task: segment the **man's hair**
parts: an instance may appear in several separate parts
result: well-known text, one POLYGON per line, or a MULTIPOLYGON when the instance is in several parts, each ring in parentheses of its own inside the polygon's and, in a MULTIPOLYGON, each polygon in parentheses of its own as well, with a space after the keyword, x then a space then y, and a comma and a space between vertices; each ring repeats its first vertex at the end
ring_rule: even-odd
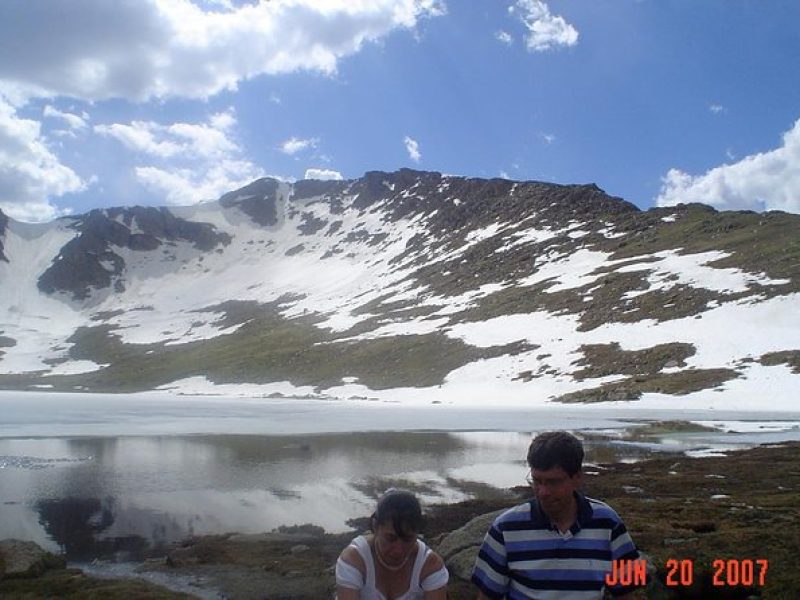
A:
POLYGON ((420 503, 414 494, 410 491, 393 488, 386 491, 383 496, 379 499, 376 510, 372 517, 372 527, 391 524, 398 536, 405 539, 412 538, 421 530, 424 522, 420 503))
POLYGON ((581 470, 584 453, 582 442, 570 433, 563 431, 554 431, 539 434, 532 441, 528 449, 527 462, 531 469, 548 470, 555 467, 561 467, 569 476, 573 476, 581 470))

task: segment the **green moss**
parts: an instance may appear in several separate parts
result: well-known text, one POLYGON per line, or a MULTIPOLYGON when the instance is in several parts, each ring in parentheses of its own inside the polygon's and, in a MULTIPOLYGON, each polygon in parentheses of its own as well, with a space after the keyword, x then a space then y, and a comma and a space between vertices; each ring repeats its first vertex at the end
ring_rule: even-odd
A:
POLYGON ((45 598, 55 598, 67 600, 129 600, 133 598, 145 600, 190 600, 193 596, 168 590, 142 580, 134 579, 101 579, 87 576, 77 569, 63 569, 65 570, 47 571, 43 576, 32 579, 12 579, 0 580, 0 597, 21 600, 31 600, 45 598))
POLYGON ((578 380, 603 377, 617 374, 634 375, 654 375, 668 366, 685 366, 685 359, 695 354, 695 347, 691 344, 677 342, 657 345, 650 348, 633 351, 622 351, 618 342, 609 344, 582 345, 579 349, 585 356, 572 364, 585 367, 572 374, 578 380))
POLYGON ((733 378, 739 377, 739 373, 729 369, 690 369, 681 372, 668 374, 641 375, 610 383, 595 388, 580 390, 557 397, 556 401, 567 403, 590 403, 610 401, 629 401, 638 400, 643 393, 661 393, 677 395, 682 395, 701 390, 714 388, 733 378))

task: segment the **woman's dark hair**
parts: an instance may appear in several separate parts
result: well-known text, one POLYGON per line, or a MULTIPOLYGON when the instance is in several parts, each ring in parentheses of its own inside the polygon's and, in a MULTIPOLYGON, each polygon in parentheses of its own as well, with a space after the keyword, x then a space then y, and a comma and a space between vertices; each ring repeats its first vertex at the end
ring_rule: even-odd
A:
POLYGON ((571 477, 581 470, 584 454, 584 450, 581 441, 571 434, 565 431, 543 432, 536 436, 530 445, 527 456, 528 465, 533 469, 548 470, 555 467, 560 467, 571 477))
POLYGON ((378 502, 377 507, 371 518, 371 523, 374 530, 377 526, 391 524, 398 536, 404 539, 414 538, 422 529, 424 521, 420 504, 415 495, 410 491, 393 488, 384 493, 378 502))

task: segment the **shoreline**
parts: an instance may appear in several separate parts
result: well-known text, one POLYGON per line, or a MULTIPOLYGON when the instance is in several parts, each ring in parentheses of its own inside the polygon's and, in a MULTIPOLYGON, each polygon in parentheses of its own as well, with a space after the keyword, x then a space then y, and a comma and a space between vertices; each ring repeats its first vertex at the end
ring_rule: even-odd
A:
MULTIPOLYGON (((800 551, 800 443, 790 442, 728 452, 722 457, 656 456, 637 463, 604 463, 591 467, 585 479, 585 493, 609 503, 622 517, 636 544, 649 556, 662 583, 658 598, 761 598, 794 598, 800 591, 800 575, 795 568, 800 551), (713 586, 714 560, 741 561, 768 559, 769 568, 764 586, 713 586), (694 568, 692 586, 664 586, 668 560, 684 560, 694 568)), ((139 570, 198 581, 194 591, 243 598, 269 597, 294 598, 330 598, 334 559, 363 523, 354 522, 354 531, 332 535, 314 527, 290 527, 271 533, 251 535, 232 534, 196 537, 171 546, 165 556, 143 563, 139 570)), ((434 548, 446 547, 446 540, 475 517, 518 503, 528 495, 525 487, 503 490, 495 497, 426 507, 427 525, 423 534, 434 548)), ((451 598, 474 598, 474 590, 458 573, 466 559, 448 555, 446 560, 451 571, 451 598)), ((26 587, 32 592, 46 577, 40 580, 0 580, 0 595, 26 587), (9 588, 9 581, 22 587, 9 588)), ((161 588, 159 598, 183 598, 187 596, 161 588)), ((106 593, 108 598, 130 597, 130 590, 106 593)), ((96 578, 83 575, 87 585, 96 578)), ((119 579, 116 585, 130 585, 119 579)))

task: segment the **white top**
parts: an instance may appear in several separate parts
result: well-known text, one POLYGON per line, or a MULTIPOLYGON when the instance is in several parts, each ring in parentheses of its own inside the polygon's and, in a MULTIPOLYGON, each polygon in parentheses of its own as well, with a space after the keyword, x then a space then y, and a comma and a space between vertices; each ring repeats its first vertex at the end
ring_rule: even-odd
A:
MULTIPOLYGON (((352 565, 339 558, 336 564, 336 583, 340 586, 360 591, 360 600, 387 600, 383 593, 377 589, 375 579, 375 568, 369 543, 364 536, 358 536, 349 544, 356 548, 366 567, 366 576, 352 565)), ((425 592, 439 589, 447 584, 449 577, 448 571, 444 565, 438 570, 428 576, 420 583, 420 576, 422 568, 431 551, 424 542, 417 540, 417 555, 413 566, 408 590, 395 600, 423 600, 425 592)))

